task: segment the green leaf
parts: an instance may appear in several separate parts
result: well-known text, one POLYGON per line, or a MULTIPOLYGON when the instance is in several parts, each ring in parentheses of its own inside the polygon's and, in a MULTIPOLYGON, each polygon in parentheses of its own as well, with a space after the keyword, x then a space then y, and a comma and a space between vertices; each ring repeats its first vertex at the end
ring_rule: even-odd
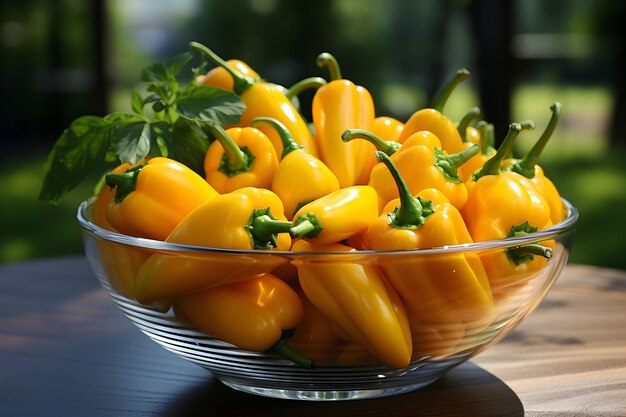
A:
POLYGON ((146 157, 150 151, 151 145, 150 125, 143 121, 124 124, 117 127, 114 132, 112 140, 112 146, 114 151, 118 156, 121 162, 127 162, 133 165, 137 163, 146 157))
POLYGON ((208 139, 198 124, 192 121, 180 117, 174 124, 171 133, 163 135, 163 139, 166 144, 169 155, 169 158, 175 159, 188 167, 203 177, 204 177, 204 157, 209 145, 208 139))
POLYGON ((138 114, 143 115, 144 113, 143 108, 144 106, 144 102, 141 96, 137 91, 133 91, 132 93, 131 102, 131 106, 132 110, 138 114))
POLYGON ((145 158, 149 153, 153 144, 149 122, 149 120, 138 114, 122 112, 116 112, 106 116, 105 119, 113 124, 114 128, 111 140, 111 149, 120 162, 127 162, 133 165, 145 158))
POLYGON ((162 100, 162 98, 160 95, 156 94, 151 94, 143 99, 143 105, 153 103, 162 100))
POLYGON ((153 145, 149 156, 158 156, 169 157, 169 153, 167 143, 172 140, 173 130, 173 126, 169 122, 163 121, 154 121, 150 123, 151 131, 151 137, 153 140, 153 144, 156 144, 156 146, 153 145))
POLYGON ((175 106, 176 111, 182 116, 188 119, 203 122, 208 122, 223 125, 232 125, 238 123, 245 109, 245 105, 240 96, 232 92, 215 87, 207 86, 199 86, 191 84, 179 93, 175 106))
POLYGON ((39 198, 43 200, 55 203, 65 194, 75 187, 96 168, 101 167, 110 146, 112 130, 112 124, 103 118, 95 116, 82 116, 73 121, 68 129, 66 129, 58 139, 52 149, 44 166, 44 176, 43 183, 39 198))
POLYGON ((142 72, 142 81, 149 83, 162 83, 175 82, 179 73, 186 64, 192 60, 193 56, 190 52, 185 52, 164 63, 160 63, 154 64, 146 68, 142 72))

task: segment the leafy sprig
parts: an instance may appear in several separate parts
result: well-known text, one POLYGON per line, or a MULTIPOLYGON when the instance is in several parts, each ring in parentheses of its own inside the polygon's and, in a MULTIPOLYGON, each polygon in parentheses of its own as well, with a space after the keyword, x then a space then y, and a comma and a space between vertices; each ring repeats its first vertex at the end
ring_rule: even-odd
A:
POLYGON ((148 157, 164 156, 177 160, 202 175, 204 155, 209 145, 207 124, 230 125, 238 123, 245 108, 243 101, 237 94, 223 89, 191 83, 182 85, 179 79, 181 72, 193 59, 192 53, 183 53, 164 63, 158 63, 143 69, 141 77, 149 94, 143 98, 136 90, 131 95, 131 112, 116 112, 102 117, 90 115, 76 118, 56 141, 44 165, 44 176, 40 199, 52 202, 57 202, 86 178, 105 163, 136 163, 148 157))

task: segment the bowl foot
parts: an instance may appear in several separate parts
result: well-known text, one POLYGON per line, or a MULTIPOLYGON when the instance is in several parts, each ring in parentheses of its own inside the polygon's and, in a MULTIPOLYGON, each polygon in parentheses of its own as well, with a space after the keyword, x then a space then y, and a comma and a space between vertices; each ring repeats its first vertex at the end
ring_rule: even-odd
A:
POLYGON ((282 399, 312 401, 340 401, 378 398, 398 395, 424 388, 439 379, 439 375, 428 380, 424 380, 419 383, 406 386, 384 387, 361 389, 340 390, 329 388, 330 389, 313 387, 307 388, 302 387, 284 388, 270 388, 250 385, 247 383, 241 383, 233 379, 216 376, 225 385, 235 390, 260 396, 282 399))

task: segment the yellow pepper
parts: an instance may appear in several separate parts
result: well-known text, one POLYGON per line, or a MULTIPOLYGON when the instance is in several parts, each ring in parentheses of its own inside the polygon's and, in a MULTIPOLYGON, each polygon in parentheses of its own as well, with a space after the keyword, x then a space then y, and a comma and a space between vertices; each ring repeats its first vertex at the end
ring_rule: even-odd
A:
MULTIPOLYGON (((424 255, 411 257, 393 256, 381 260, 383 271, 404 302, 413 328, 420 329, 420 334, 413 334, 414 342, 419 343, 423 325, 439 330, 439 326, 451 324, 485 328, 493 319, 494 307, 486 272, 479 257, 471 254, 452 253, 424 255)), ((472 243, 470 235, 459 212, 440 191, 432 188, 423 190, 414 197, 389 157, 382 152, 377 152, 377 158, 391 171, 401 197, 389 203, 377 220, 371 223, 367 231, 367 239, 373 250, 393 250, 422 249, 472 243)))
POLYGON ((303 316, 301 321, 297 325, 289 341, 289 345, 298 352, 313 359, 317 365, 324 363, 334 364, 347 343, 345 340, 338 336, 338 332, 335 325, 311 302, 298 285, 296 290, 302 302, 303 310, 303 316))
POLYGON ((463 151, 463 142, 455 124, 448 117, 443 114, 443 109, 450 95, 457 85, 469 76, 469 72, 465 69, 460 69, 455 75, 444 87, 435 100, 431 108, 426 108, 418 110, 408 119, 398 140, 401 143, 414 133, 420 131, 430 131, 438 137, 443 145, 443 149, 450 153, 457 153, 463 151))
MULTIPOLYGON (((468 183, 468 200, 461 212, 473 240, 480 242, 528 234, 552 225, 550 207, 544 196, 529 179, 510 170, 502 170, 502 161, 510 152, 517 136, 522 128, 519 123, 512 123, 509 127, 509 132, 494 157, 488 160, 480 171, 476 172, 468 183)), ((505 287, 505 283, 540 270, 551 256, 553 243, 548 242, 543 245, 536 244, 526 245, 505 250, 489 251, 480 255, 494 288, 505 287)))
POLYGON ((405 124, 394 118, 386 116, 380 116, 375 118, 371 128, 372 133, 378 136, 387 141, 397 141, 401 134, 405 124))
MULTIPOLYGON (((381 273, 373 266, 348 257, 345 261, 324 259, 321 254, 313 259, 303 258, 292 261, 296 264, 301 288, 313 305, 355 342, 364 348, 373 356, 390 367, 402 368, 408 366, 412 353, 412 345, 408 321, 402 304, 393 289, 389 287, 381 273)), ((301 240, 294 243, 293 252, 355 252, 353 248, 340 244, 330 244, 326 245, 312 244, 301 240)))
POLYGON ((204 165, 206 181, 220 193, 227 193, 245 187, 253 187, 270 188, 278 165, 278 159, 275 149, 268 137, 261 131, 253 127, 236 127, 225 130, 216 124, 209 128, 216 139, 209 147, 205 155, 204 165))
POLYGON ((552 114, 551 118, 545 130, 537 142, 525 157, 519 161, 515 160, 506 160, 503 165, 515 172, 529 179, 539 190, 544 196, 550 207, 550 211, 552 223, 556 224, 562 221, 565 217, 564 208, 559 192, 550 179, 546 177, 544 171, 537 163, 537 161, 543 149, 552 135, 560 117, 561 104, 555 101, 550 107, 552 114))
MULTIPOLYGON (((204 54, 230 74, 234 81, 233 91, 240 95, 246 107, 240 121, 241 126, 251 126, 252 120, 258 117, 272 117, 282 122, 291 133, 297 142, 305 147, 308 152, 316 156, 318 152, 314 139, 306 123, 298 111, 284 93, 284 89, 274 84, 265 82, 241 74, 207 47, 196 42, 191 42, 190 47, 204 54)), ((282 154, 282 144, 277 132, 268 126, 260 129, 269 137, 278 154, 282 154)))
MULTIPOLYGON (((130 298, 134 298, 134 281, 138 271, 141 266, 149 256, 147 252, 138 248, 118 246, 105 241, 97 240, 95 244, 102 267, 113 289, 122 295, 130 298)), ((115 188, 104 185, 93 202, 91 217, 94 224, 111 231, 116 231, 110 224, 106 218, 106 210, 108 206, 115 197, 115 188)), ((124 173, 133 166, 127 163, 121 163, 110 172, 120 174, 124 173)))
MULTIPOLYGON (((388 154, 392 152, 391 159, 403 177, 408 186, 411 193, 415 194, 423 189, 432 187, 441 190, 455 207, 462 208, 467 198, 467 189, 457 172, 458 168, 473 156, 479 152, 479 146, 475 145, 462 151, 457 154, 449 155, 439 146, 433 148, 428 145, 420 145, 415 143, 430 141, 435 142, 436 137, 430 132, 418 132, 410 137, 406 142, 396 149, 390 148, 390 143, 365 130, 349 129, 342 136, 343 140, 364 139, 371 142, 379 149, 388 154)), ((368 184, 377 190, 380 211, 390 201, 399 196, 398 188, 393 181, 392 174, 384 163, 379 163, 372 169, 368 184)))
MULTIPOLYGON (((276 248, 283 251, 289 250, 292 241, 287 233, 277 233, 271 222, 286 223, 280 199, 270 190, 247 187, 231 193, 221 195, 201 205, 186 217, 167 238, 167 242, 215 248, 247 250, 276 248)), ((172 298, 179 295, 225 284, 265 273, 286 262, 285 258, 265 256, 256 257, 252 255, 222 253, 218 251, 184 256, 176 253, 166 254, 154 254, 142 267, 136 282, 136 298, 143 303, 172 298)))
POLYGON ((293 218, 291 232, 292 237, 301 237, 319 244, 339 242, 365 230, 370 222, 378 216, 378 205, 376 191, 371 186, 351 186, 334 191, 303 206, 297 211, 293 218))
MULTIPOLYGON (((232 75, 222 67, 217 67, 210 70, 206 75, 198 76, 196 79, 196 84, 219 87, 233 92, 234 86, 234 81, 232 75)), ((260 80, 261 76, 242 60, 232 59, 231 60, 225 61, 240 74, 246 77, 249 77, 253 79, 260 80)))
POLYGON ((312 115, 320 158, 336 175, 341 187, 351 186, 357 184, 366 184, 371 167, 375 162, 373 155, 374 148, 371 144, 364 142, 346 144, 342 142, 341 135, 347 128, 371 129, 375 116, 373 100, 370 93, 363 86, 358 86, 346 79, 342 79, 339 67, 334 57, 327 53, 319 54, 317 61, 319 66, 325 65, 329 68, 331 81, 318 89, 313 98, 312 107, 312 115))
POLYGON ((298 144, 284 125, 276 119, 266 118, 257 118, 252 121, 254 126, 263 123, 267 123, 277 131, 283 144, 283 152, 271 184, 271 188, 280 198, 283 203, 287 219, 291 219, 299 208, 312 201, 339 189, 339 183, 336 177, 328 167, 320 160, 306 151, 303 146, 298 144))
POLYGON ((116 189, 114 199, 109 204, 106 211, 106 218, 115 230, 128 235, 159 240, 164 240, 187 214, 204 202, 213 198, 218 194, 203 178, 187 167, 180 163, 168 158, 156 157, 141 165, 133 168, 122 174, 118 173, 108 173, 105 178, 107 185, 116 189))
POLYGON ((285 357, 305 367, 311 367, 311 360, 298 354, 289 348, 283 335, 285 330, 292 329, 302 320, 303 308, 299 296, 288 284, 271 274, 263 275, 178 297, 175 301, 177 309, 193 327, 218 339, 250 351, 261 352, 269 351, 285 357))
MULTIPOLYGON (((114 227, 111 225, 106 217, 107 206, 114 200, 116 192, 115 188, 104 184, 102 188, 96 197, 93 204, 91 216, 93 223, 105 229, 112 231, 116 231, 114 227)), ((133 166, 128 163, 122 163, 111 170, 110 173, 122 174, 128 171, 133 166)))

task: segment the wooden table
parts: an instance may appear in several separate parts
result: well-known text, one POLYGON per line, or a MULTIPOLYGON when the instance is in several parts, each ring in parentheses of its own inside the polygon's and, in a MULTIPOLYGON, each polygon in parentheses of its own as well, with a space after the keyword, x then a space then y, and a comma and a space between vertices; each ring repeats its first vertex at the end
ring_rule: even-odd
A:
POLYGON ((541 306, 508 337, 471 361, 454 369, 438 382, 422 390, 394 397, 347 402, 319 403, 270 399, 239 393, 224 386, 208 372, 169 353, 140 333, 117 309, 100 287, 83 257, 72 257, 0 266, 0 417, 75 416, 317 416, 321 415, 362 416, 626 416, 626 272, 575 265, 568 266, 541 306))

